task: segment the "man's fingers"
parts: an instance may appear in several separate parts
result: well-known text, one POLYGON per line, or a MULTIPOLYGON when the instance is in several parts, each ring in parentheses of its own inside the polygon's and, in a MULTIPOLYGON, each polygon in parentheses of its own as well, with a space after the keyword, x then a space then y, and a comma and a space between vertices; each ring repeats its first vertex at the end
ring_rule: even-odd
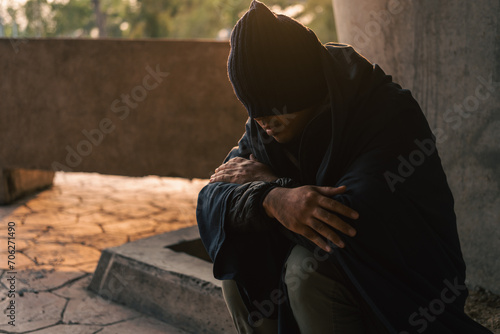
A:
POLYGON ((332 212, 334 212, 350 218, 355 219, 359 218, 359 214, 354 210, 343 204, 329 197, 333 193, 339 194, 345 192, 346 189, 344 185, 338 188, 324 187, 317 187, 318 192, 324 196, 318 200, 319 205, 324 208, 332 212), (328 192, 330 192, 330 195, 327 195, 328 192))
POLYGON ((322 238, 320 234, 317 233, 314 229, 307 227, 307 229, 301 234, 305 237, 322 249, 327 253, 331 252, 331 248, 326 241, 322 238))
POLYGON ((322 236, 326 239, 338 246, 338 247, 343 248, 345 245, 341 238, 338 234, 322 221, 313 219, 310 224, 313 229, 322 236))
POLYGON ((219 182, 223 182, 223 180, 221 176, 216 174, 213 174, 210 178, 210 183, 219 182))
MULTIPOLYGON (((321 208, 317 208, 314 213, 314 217, 324 224, 327 224, 323 225, 326 230, 331 231, 335 234, 327 225, 332 227, 341 232, 352 237, 356 235, 356 230, 349 224, 345 222, 335 214, 327 210, 321 208)), ((328 231, 324 233, 329 233, 328 231)))
POLYGON ((222 171, 220 170, 212 175, 211 175, 209 183, 218 182, 231 182, 235 181, 233 179, 234 174, 232 174, 227 171, 222 171))
POLYGON ((215 169, 215 173, 226 172, 233 172, 239 168, 241 168, 241 164, 240 166, 237 162, 231 162, 232 160, 222 165, 215 169))
POLYGON ((318 186, 314 186, 315 190, 321 194, 325 196, 332 196, 344 193, 346 191, 346 187, 344 186, 336 187, 318 186))
POLYGON ((323 208, 331 212, 333 212, 344 216, 353 219, 358 219, 359 217, 359 213, 351 208, 333 199, 325 197, 324 197, 319 200, 319 205, 323 208))
POLYGON ((227 167, 228 166, 226 162, 225 164, 223 164, 216 168, 215 171, 216 173, 223 170, 227 168, 227 167))
POLYGON ((236 157, 232 159, 231 159, 225 163, 216 168, 215 171, 216 172, 229 168, 240 165, 245 165, 248 161, 248 159, 245 159, 240 157, 236 157))

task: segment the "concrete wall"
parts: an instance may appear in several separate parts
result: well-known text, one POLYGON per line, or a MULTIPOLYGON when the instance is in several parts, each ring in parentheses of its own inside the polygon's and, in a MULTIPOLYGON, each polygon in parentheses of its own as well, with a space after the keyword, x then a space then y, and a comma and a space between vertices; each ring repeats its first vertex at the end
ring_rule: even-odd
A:
POLYGON ((133 176, 156 175, 206 178, 220 163, 230 149, 243 134, 246 111, 234 95, 226 73, 226 64, 229 48, 228 42, 181 41, 175 40, 67 40, 63 39, 41 40, 32 39, 22 40, 0 39, 0 169, 57 169, 133 176))
POLYGON ((463 251, 468 268, 468 284, 482 286, 500 294, 500 75, 500 2, 496 0, 470 1, 402 0, 333 0, 339 41, 351 44, 371 61, 378 64, 405 88, 410 89, 424 111, 438 139, 438 147, 449 182, 455 197, 455 205, 463 251))

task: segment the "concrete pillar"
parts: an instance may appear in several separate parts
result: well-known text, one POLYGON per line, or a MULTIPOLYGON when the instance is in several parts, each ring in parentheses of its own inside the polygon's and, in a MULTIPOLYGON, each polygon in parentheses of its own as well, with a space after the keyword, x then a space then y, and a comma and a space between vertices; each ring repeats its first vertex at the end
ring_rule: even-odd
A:
POLYGON ((40 189, 46 188, 52 185, 55 173, 54 171, 31 170, 25 169, 0 169, 0 205, 8 204, 24 195, 26 195, 40 189))
POLYGON ((334 9, 339 41, 352 45, 372 62, 378 64, 399 83, 405 88, 410 89, 422 108, 435 134, 439 138, 438 147, 454 198, 462 249, 467 266, 468 284, 481 286, 500 294, 500 227, 500 2, 496 0, 469 1, 412 0, 333 0, 334 9))

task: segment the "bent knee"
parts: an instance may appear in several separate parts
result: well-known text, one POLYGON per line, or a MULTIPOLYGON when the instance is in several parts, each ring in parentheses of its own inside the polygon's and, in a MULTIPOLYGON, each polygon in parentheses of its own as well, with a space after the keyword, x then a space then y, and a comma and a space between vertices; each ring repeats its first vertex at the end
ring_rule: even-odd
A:
POLYGON ((299 298, 301 299, 307 297, 308 291, 315 288, 317 284, 317 270, 319 262, 310 251, 301 246, 298 245, 294 247, 287 260, 284 279, 290 298, 299 298))

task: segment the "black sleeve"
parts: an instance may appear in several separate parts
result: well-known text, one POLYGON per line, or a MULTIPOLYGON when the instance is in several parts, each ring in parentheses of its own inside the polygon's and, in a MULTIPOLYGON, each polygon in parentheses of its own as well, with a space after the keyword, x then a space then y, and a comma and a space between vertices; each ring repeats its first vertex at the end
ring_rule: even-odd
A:
MULTIPOLYGON (((274 187, 293 187, 299 185, 290 178, 280 178, 273 182, 255 181, 242 184, 216 182, 210 183, 202 189, 199 196, 205 196, 204 202, 208 201, 209 206, 218 205, 225 208, 225 212, 221 212, 225 217, 225 229, 229 232, 266 231, 276 224, 276 220, 268 216, 265 211, 262 204, 265 197, 274 187), (217 188, 225 191, 212 191, 217 188)), ((236 146, 231 150, 224 160, 224 163, 236 157, 248 158, 252 152, 251 144, 246 131, 236 146)))
POLYGON ((278 186, 273 182, 254 181, 240 185, 234 189, 231 195, 228 199, 228 210, 227 214, 228 224, 226 227, 228 231, 240 232, 255 231, 264 231, 270 229, 276 221, 268 216, 265 211, 262 204, 265 197, 271 190, 278 186))
POLYGON ((269 191, 276 187, 285 187, 289 188, 298 186, 299 184, 289 178, 280 178, 272 182, 267 182, 259 181, 251 182, 241 185, 234 190, 232 195, 229 199, 229 208, 228 217, 230 224, 226 227, 230 230, 241 232, 245 232, 250 230, 257 231, 270 230, 276 221, 274 218, 270 218, 266 213, 263 207, 263 201, 269 191))

